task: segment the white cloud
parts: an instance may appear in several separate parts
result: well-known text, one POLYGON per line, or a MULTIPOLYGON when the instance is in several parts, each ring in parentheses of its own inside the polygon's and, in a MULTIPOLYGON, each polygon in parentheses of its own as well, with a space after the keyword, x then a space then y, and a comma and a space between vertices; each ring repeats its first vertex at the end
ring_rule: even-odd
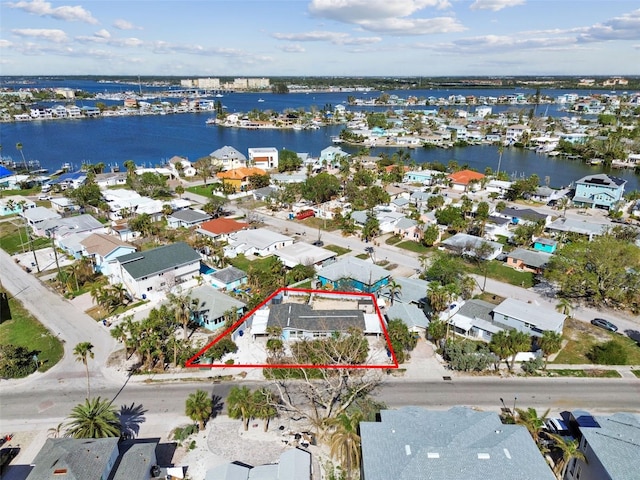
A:
POLYGON ((446 33, 461 32, 467 29, 454 18, 450 17, 438 17, 427 19, 403 19, 397 18, 380 21, 369 21, 361 23, 362 28, 378 33, 398 36, 417 35, 425 35, 446 33))
POLYGON ((585 28, 583 33, 578 37, 580 41, 589 42, 615 40, 627 40, 640 39, 640 9, 630 12, 619 17, 615 17, 602 23, 585 28))
POLYGON ((111 36, 109 32, 105 29, 102 29, 94 33, 95 36, 101 38, 105 39, 109 39, 111 36))
POLYGON ((8 48, 13 46, 14 44, 8 40, 0 39, 0 48, 8 48))
POLYGON ((306 42, 328 42, 337 45, 346 45, 363 44, 376 43, 382 40, 380 37, 353 37, 346 33, 323 31, 312 31, 314 32, 309 32, 294 34, 275 33, 271 35, 276 39, 283 40, 306 42))
POLYGON ((118 19, 113 22, 113 27, 116 28, 120 30, 133 30, 135 29, 140 30, 143 28, 135 26, 133 23, 123 19, 118 19))
POLYGON ((65 32, 61 30, 57 29, 15 29, 11 31, 15 35, 22 37, 28 37, 40 39, 43 39, 50 42, 59 43, 63 43, 67 41, 67 36, 65 32))
POLYGON ((389 18, 404 17, 411 15, 421 10, 429 7, 442 9, 451 7, 449 0, 326 0, 312 0, 308 10, 315 16, 332 19, 341 22, 358 24, 363 21, 372 20, 381 20, 389 18))
POLYGON ((505 8, 517 6, 525 4, 525 0, 475 0, 473 4, 470 7, 471 10, 486 10, 497 11, 501 10, 505 8))
POLYGON ((307 50, 306 49, 300 45, 296 44, 289 44, 281 47, 281 50, 287 53, 303 53, 307 50))
POLYGON ((6 5, 11 8, 18 9, 39 16, 48 16, 59 20, 72 21, 79 21, 94 24, 98 23, 91 13, 80 6, 68 6, 52 7, 51 3, 40 0, 34 0, 30 1, 8 2, 6 5))

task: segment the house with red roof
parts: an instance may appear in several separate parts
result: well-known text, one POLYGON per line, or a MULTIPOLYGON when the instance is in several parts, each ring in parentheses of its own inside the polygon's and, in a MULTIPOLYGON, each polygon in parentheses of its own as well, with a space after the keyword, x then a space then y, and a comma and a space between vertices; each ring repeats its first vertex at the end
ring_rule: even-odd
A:
POLYGON ((454 172, 447 177, 450 181, 454 190, 463 191, 476 191, 480 189, 481 180, 485 178, 484 174, 470 170, 460 170, 462 171, 454 172))
POLYGON ((228 218, 219 218, 203 222, 197 230, 197 233, 210 237, 216 241, 227 241, 230 234, 249 228, 249 224, 244 222, 240 222, 234 219, 228 218))

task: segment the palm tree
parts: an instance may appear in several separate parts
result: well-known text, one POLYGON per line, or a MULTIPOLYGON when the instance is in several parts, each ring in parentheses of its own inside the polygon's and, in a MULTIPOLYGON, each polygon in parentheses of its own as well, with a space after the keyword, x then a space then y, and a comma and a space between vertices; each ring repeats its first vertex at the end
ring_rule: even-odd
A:
POLYGON ((22 143, 18 142, 16 145, 16 149, 20 152, 23 162, 24 166, 27 170, 28 172, 29 168, 25 159, 23 151, 23 147, 22 143))
POLYGON ((255 405, 254 398, 250 389, 246 386, 240 387, 234 386, 231 389, 227 398, 227 408, 229 417, 233 419, 242 419, 245 431, 248 431, 249 422, 255 414, 255 405))
POLYGON ((264 387, 255 391, 253 395, 254 396, 255 410, 255 417, 263 420, 264 432, 268 430, 270 420, 278 415, 278 411, 275 405, 274 396, 272 392, 264 387))
POLYGON ((534 441, 538 444, 540 439, 540 433, 545 426, 545 421, 551 409, 547 409, 542 416, 538 416, 536 409, 531 407, 526 410, 516 408, 517 414, 515 418, 517 424, 525 426, 531 435, 534 441))
POLYGON ((571 302, 571 300, 566 297, 561 297, 557 305, 556 306, 556 310, 561 313, 565 315, 570 317, 573 306, 571 302))
POLYGON ((134 161, 132 160, 126 160, 123 165, 127 171, 127 176, 129 177, 133 177, 135 173, 135 171, 137 167, 134 161))
POLYGON ((80 404, 74 407, 65 425, 66 429, 65 436, 79 439, 82 438, 97 438, 118 437, 121 433, 121 427, 117 412, 109 400, 103 400, 99 397, 92 399, 86 399, 84 404, 80 404))
POLYGON ((189 418, 198 423, 199 430, 204 430, 206 422, 211 416, 213 412, 213 401, 208 395, 206 391, 198 390, 196 392, 190 394, 186 401, 185 413, 189 418))
POLYGON ((540 348, 543 350, 545 361, 544 368, 546 371, 549 356, 557 352, 561 349, 562 345, 562 335, 553 331, 547 330, 543 332, 543 336, 538 340, 540 348))
POLYGON ((89 342, 82 342, 77 344, 74 348, 73 353, 77 361, 81 361, 85 366, 87 382, 87 399, 91 398, 90 397, 90 380, 88 366, 88 358, 94 359, 94 355, 93 350, 94 346, 89 342))
POLYGON ((547 436, 551 438, 555 443, 555 447, 559 449, 561 453, 561 457, 556 464, 554 470, 559 479, 564 479, 568 465, 572 459, 580 460, 584 462, 586 458, 584 454, 580 449, 578 440, 572 439, 566 439, 559 435, 555 434, 547 433, 547 436))
POLYGON ((339 460, 347 479, 351 479, 353 472, 358 471, 360 467, 360 444, 361 440, 358 434, 358 428, 359 424, 362 419, 362 415, 358 412, 351 415, 346 413, 342 413, 335 418, 329 421, 332 430, 329 436, 329 440, 330 456, 339 460))
POLYGON ((512 372, 515 361, 515 357, 518 352, 525 350, 530 347, 530 338, 526 333, 515 330, 505 331, 503 330, 493 335, 490 344, 490 350, 498 356, 500 360, 504 359, 510 372, 512 372), (512 357, 511 362, 507 361, 508 357, 512 357))
POLYGON ((391 306, 393 306, 395 297, 397 296, 399 298, 401 295, 402 286, 395 281, 396 280, 392 280, 388 283, 387 287, 389 291, 390 299, 391 306))
POLYGON ((180 293, 176 294, 170 293, 167 297, 174 310, 175 317, 177 322, 182 324, 183 328, 184 340, 188 339, 188 324, 191 319, 193 306, 198 303, 198 299, 193 299, 187 294, 180 293))

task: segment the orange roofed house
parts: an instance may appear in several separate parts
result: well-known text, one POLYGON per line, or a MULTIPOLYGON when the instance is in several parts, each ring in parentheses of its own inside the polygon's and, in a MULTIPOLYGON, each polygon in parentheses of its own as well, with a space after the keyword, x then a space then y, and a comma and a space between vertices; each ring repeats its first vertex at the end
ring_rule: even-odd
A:
POLYGON ((241 167, 234 169, 217 173, 217 178, 221 179, 223 183, 227 183, 233 186, 236 192, 245 190, 249 182, 249 177, 253 175, 266 175, 266 171, 255 167, 241 167))
POLYGON ((451 181, 453 190, 464 191, 476 191, 480 189, 481 180, 485 178, 484 174, 470 170, 462 170, 451 174, 447 178, 451 181))
POLYGON ((210 237, 217 241, 225 241, 228 239, 228 235, 248 228, 250 224, 243 222, 239 222, 233 219, 227 218, 219 218, 207 221, 201 224, 197 231, 199 233, 210 237))

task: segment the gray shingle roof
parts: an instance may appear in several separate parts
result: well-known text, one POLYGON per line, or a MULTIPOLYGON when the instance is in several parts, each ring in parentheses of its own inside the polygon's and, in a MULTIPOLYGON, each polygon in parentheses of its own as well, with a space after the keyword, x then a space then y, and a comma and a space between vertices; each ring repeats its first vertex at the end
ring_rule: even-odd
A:
POLYGON ((528 266, 532 267, 539 268, 543 267, 549 262, 553 255, 549 253, 537 251, 534 251, 522 248, 516 248, 511 252, 506 255, 510 258, 520 260, 528 266))
POLYGON ((121 443, 119 448, 120 452, 119 462, 115 464, 111 475, 108 480, 129 480, 146 478, 152 466, 156 464, 156 448, 158 444, 157 440, 135 440, 121 443))
POLYGON ((372 285, 382 279, 389 277, 390 273, 383 268, 355 257, 345 257, 328 266, 322 268, 322 270, 317 275, 333 282, 343 279, 352 279, 361 282, 366 285, 372 285))
POLYGON ((122 266, 134 279, 138 279, 181 266, 200 261, 200 254, 183 242, 176 243, 141 252, 136 252, 119 257, 118 261, 122 266))
POLYGON ((276 304, 270 306, 269 311, 268 326, 277 326, 285 329, 302 330, 312 332, 323 332, 346 331, 351 327, 355 327, 365 332, 366 327, 363 312, 355 309, 349 310, 314 310, 307 305, 289 303, 291 304, 276 304))
POLYGON ((404 304, 396 301, 395 303, 386 309, 386 315, 388 320, 399 319, 410 329, 415 328, 420 328, 424 329, 428 326, 429 322, 423 310, 422 310, 413 304, 404 304))
POLYGON ((216 271, 210 276, 215 279, 224 284, 229 284, 247 277, 247 273, 233 266, 230 266, 223 269, 216 271))
POLYGON ((487 321, 491 322, 492 320, 491 312, 494 310, 495 305, 485 301, 476 299, 472 299, 465 302, 460 308, 457 313, 458 315, 462 315, 472 319, 477 318, 487 321))
POLYGON ((532 209, 528 208, 520 209, 522 208, 514 208, 508 207, 499 212, 500 214, 530 221, 535 222, 547 219, 548 215, 540 213, 532 209))
POLYGON ((364 480, 464 480, 485 478, 495 480, 551 480, 555 477, 525 428, 517 425, 503 425, 497 414, 490 412, 481 412, 462 407, 455 407, 447 411, 431 411, 416 407, 406 407, 396 411, 386 410, 381 411, 381 422, 362 422, 360 426, 362 449, 362 467, 364 480))
POLYGON ((211 219, 211 215, 206 213, 197 211, 190 209, 185 209, 181 210, 178 210, 172 213, 170 216, 178 220, 191 223, 192 222, 205 221, 211 219))

